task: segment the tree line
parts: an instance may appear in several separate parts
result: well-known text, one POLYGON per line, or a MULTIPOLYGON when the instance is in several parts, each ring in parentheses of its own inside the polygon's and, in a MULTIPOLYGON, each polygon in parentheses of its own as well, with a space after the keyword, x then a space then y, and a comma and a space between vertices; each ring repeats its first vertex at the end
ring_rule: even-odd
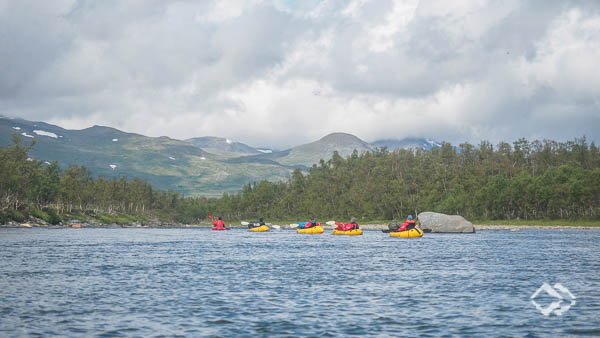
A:
POLYGON ((94 177, 85 166, 71 166, 61 171, 56 161, 49 164, 29 158, 28 153, 35 143, 23 144, 19 135, 13 135, 13 145, 0 149, 0 222, 23 219, 32 216, 48 218, 52 224, 72 215, 135 215, 142 219, 157 218, 171 222, 194 223, 205 220, 208 213, 221 216, 227 221, 263 218, 277 220, 304 220, 311 216, 321 219, 347 219, 354 217, 365 220, 403 219, 409 214, 431 211, 462 215, 470 219, 600 219, 600 152, 594 142, 588 143, 585 137, 566 142, 517 140, 511 144, 504 142, 494 145, 484 140, 477 146, 465 143, 455 147, 447 142, 431 150, 417 149, 388 151, 387 147, 360 154, 356 151, 345 159, 335 152, 331 159, 314 165, 305 172, 296 169, 286 182, 265 181, 246 184, 238 194, 225 194, 220 198, 184 197, 174 191, 158 191, 145 181, 138 179, 94 177))
POLYGON ((389 151, 385 148, 361 154, 355 152, 345 159, 335 152, 332 158, 311 167, 306 175, 297 169, 287 182, 277 183, 265 181, 246 185, 240 193, 209 201, 210 208, 230 219, 266 217, 276 219, 305 219, 309 216, 330 219, 348 219, 352 217, 369 220, 383 220, 400 219, 426 211, 458 214, 475 220, 506 219, 600 219, 600 155, 598 147, 584 137, 565 142, 547 140, 531 142, 523 138, 512 143, 502 142, 495 146, 485 140, 476 146, 464 142, 456 148, 447 142, 431 150, 417 149, 389 151))
MULTIPOLYGON (((73 165, 61 171, 57 162, 49 163, 33 159, 28 156, 29 151, 35 146, 35 139, 29 144, 23 144, 20 136, 15 134, 13 138, 13 145, 4 148, 0 147, 0 224, 11 220, 24 221, 32 215, 56 224, 66 217, 75 217, 117 215, 128 215, 144 217, 152 217, 170 221, 177 221, 182 208, 188 204, 181 195, 172 191, 160 191, 153 189, 149 183, 137 178, 129 180, 125 177, 115 178, 93 177, 91 171, 84 166, 73 165)), ((103 217, 98 219, 111 221, 116 219, 103 217)), ((125 221, 135 219, 124 217, 125 221)), ((180 214, 188 218, 188 214, 180 214)), ((192 211, 189 215, 196 216, 192 211)))

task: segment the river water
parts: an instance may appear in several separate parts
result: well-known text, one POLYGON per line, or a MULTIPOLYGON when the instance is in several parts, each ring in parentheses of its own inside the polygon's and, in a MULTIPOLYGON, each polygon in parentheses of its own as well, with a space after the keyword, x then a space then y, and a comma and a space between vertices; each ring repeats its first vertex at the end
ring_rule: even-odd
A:
MULTIPOLYGON (((368 231, 362 236, 302 235, 289 230, 255 234, 241 229, 221 232, 198 228, 168 229, 26 229, 0 228, 0 336, 272 336, 394 336, 483 335, 487 336, 558 335, 600 335, 600 230, 563 230, 483 231, 473 234, 427 234, 421 239, 390 238, 382 232, 368 231), (575 303, 560 316, 555 313, 544 316, 532 303, 530 296, 545 282, 551 285, 561 283, 576 299, 565 298, 561 305, 575 303)), ((557 300, 542 292, 535 300, 542 308, 557 300)))

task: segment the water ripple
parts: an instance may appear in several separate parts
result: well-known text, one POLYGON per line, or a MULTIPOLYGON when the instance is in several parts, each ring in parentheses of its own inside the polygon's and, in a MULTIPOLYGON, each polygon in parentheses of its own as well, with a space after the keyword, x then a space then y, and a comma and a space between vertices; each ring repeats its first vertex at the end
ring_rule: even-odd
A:
POLYGON ((305 236, 288 231, 257 234, 242 230, 215 232, 203 229, 0 229, 0 336, 91 336, 112 337, 135 336, 423 336, 456 335, 460 336, 595 335, 600 334, 600 245, 600 231, 484 231, 471 235, 441 235, 431 234, 419 239, 395 239, 378 232, 365 232, 365 236, 347 237, 327 235, 305 236), (577 304, 561 317, 541 315, 531 304, 529 297, 543 282, 564 284, 577 296, 577 304))

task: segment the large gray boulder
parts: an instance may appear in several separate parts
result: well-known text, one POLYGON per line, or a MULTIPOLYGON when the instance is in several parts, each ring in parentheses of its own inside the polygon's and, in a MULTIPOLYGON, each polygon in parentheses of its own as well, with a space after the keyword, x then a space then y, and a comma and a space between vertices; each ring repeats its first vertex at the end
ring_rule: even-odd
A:
POLYGON ((456 215, 449 215, 432 212, 423 212, 417 215, 422 229, 426 230, 428 229, 435 233, 472 233, 476 231, 472 223, 466 220, 462 216, 456 215))

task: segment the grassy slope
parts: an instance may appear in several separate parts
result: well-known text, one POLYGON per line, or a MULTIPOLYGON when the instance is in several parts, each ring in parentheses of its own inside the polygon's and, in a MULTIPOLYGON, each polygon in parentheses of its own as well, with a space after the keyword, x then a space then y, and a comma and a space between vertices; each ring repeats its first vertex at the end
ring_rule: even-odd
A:
MULTIPOLYGON (((186 142, 163 137, 155 138, 123 132, 112 128, 102 127, 93 127, 82 130, 68 130, 43 123, 0 118, 0 145, 5 146, 11 144, 12 134, 25 132, 35 137, 37 143, 29 154, 38 160, 58 161, 60 166, 65 168, 72 164, 83 165, 91 169, 94 175, 103 175, 108 178, 125 176, 129 178, 138 177, 148 181, 155 187, 162 190, 170 189, 189 195, 198 195, 219 196, 224 192, 238 192, 244 183, 264 180, 283 180, 289 176, 290 169, 274 163, 232 163, 224 162, 222 157, 208 153, 186 142), (54 133, 64 137, 55 138, 33 134, 35 129, 54 133), (16 126, 21 127, 19 131, 12 129, 16 126), (116 165, 116 169, 111 169, 110 164, 116 165)), ((29 143, 30 138, 23 137, 24 143, 29 143)))
POLYGON ((317 141, 303 145, 291 148, 286 155, 274 160, 282 164, 290 166, 297 165, 301 165, 309 167, 313 164, 318 163, 322 158, 326 161, 330 159, 335 150, 343 157, 350 156, 355 149, 360 153, 371 150, 370 145, 356 137, 352 135, 343 133, 334 133, 328 135, 317 141))

